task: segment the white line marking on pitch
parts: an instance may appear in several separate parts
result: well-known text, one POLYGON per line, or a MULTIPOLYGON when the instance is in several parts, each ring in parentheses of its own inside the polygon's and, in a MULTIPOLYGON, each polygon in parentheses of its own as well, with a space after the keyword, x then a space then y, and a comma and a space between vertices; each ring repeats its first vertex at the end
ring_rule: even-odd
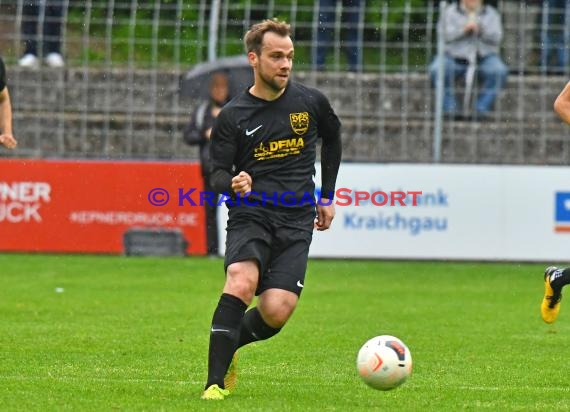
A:
POLYGON ((144 383, 162 383, 166 384, 193 385, 203 383, 198 381, 185 381, 161 379, 139 379, 135 378, 131 379, 127 378, 106 378, 84 377, 38 376, 34 377, 24 376, 0 376, 0 379, 4 380, 25 381, 43 380, 62 381, 83 381, 106 382, 121 382, 144 383))

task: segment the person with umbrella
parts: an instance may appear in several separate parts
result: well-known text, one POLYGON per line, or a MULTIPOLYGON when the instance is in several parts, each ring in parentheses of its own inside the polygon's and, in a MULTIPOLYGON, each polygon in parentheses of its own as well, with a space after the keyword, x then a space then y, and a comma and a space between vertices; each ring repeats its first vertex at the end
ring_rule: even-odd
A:
MULTIPOLYGON (((209 181, 212 167, 210 159, 210 139, 213 125, 222 108, 227 102, 229 98, 229 87, 227 75, 222 71, 212 73, 209 85, 209 99, 199 104, 191 116, 191 120, 184 129, 183 136, 185 142, 190 145, 198 145, 200 153, 201 167, 204 184, 204 191, 208 193, 214 193, 209 181)), ((206 224, 207 254, 211 256, 218 256, 218 250, 217 201, 205 201, 206 224)))

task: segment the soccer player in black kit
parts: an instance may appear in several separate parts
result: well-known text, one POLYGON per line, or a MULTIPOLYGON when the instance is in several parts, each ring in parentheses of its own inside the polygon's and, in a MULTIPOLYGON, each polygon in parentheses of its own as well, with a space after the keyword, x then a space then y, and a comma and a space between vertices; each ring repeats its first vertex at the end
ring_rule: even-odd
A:
POLYGON ((249 62, 254 72, 254 84, 227 104, 222 110, 212 131, 211 152, 213 167, 211 182, 216 192, 229 194, 233 199, 228 200, 228 217, 225 261, 226 281, 212 320, 208 361, 208 379, 201 399, 223 400, 236 385, 236 350, 249 343, 267 339, 277 334, 292 315, 304 286, 308 256, 313 230, 328 230, 335 215, 333 199, 341 155, 340 122, 326 97, 318 90, 290 81, 294 53, 289 24, 272 19, 253 25, 244 38, 249 62), (322 144, 321 151, 322 199, 314 200, 314 180, 317 141, 320 137, 322 144), (257 305, 246 312, 254 297, 258 296, 257 305))

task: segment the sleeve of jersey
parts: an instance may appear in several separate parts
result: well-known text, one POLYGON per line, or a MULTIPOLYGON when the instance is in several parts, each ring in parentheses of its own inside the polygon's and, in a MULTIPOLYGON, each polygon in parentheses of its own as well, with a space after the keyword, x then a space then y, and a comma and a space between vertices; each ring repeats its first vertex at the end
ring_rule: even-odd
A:
POLYGON ((216 120, 211 135, 211 140, 210 151, 212 166, 212 173, 210 177, 210 184, 217 193, 233 193, 231 186, 233 162, 237 146, 237 138, 234 130, 224 111, 222 111, 216 120))
POLYGON ((0 59, 0 91, 4 90, 4 89, 6 86, 6 72, 4 63, 2 59, 0 59))
POLYGON ((340 165, 342 153, 341 134, 341 123, 327 99, 323 95, 323 99, 319 106, 322 114, 319 123, 319 134, 322 140, 321 155, 321 165, 322 185, 321 189, 322 197, 333 199, 335 190, 337 176, 340 165))

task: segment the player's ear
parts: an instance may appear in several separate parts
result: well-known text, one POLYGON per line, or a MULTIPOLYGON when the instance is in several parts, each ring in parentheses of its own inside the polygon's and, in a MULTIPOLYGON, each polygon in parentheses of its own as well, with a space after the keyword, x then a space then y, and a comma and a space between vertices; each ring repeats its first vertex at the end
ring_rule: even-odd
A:
POLYGON ((258 57, 256 53, 252 51, 247 53, 247 55, 250 66, 253 68, 257 67, 258 59, 258 57))

